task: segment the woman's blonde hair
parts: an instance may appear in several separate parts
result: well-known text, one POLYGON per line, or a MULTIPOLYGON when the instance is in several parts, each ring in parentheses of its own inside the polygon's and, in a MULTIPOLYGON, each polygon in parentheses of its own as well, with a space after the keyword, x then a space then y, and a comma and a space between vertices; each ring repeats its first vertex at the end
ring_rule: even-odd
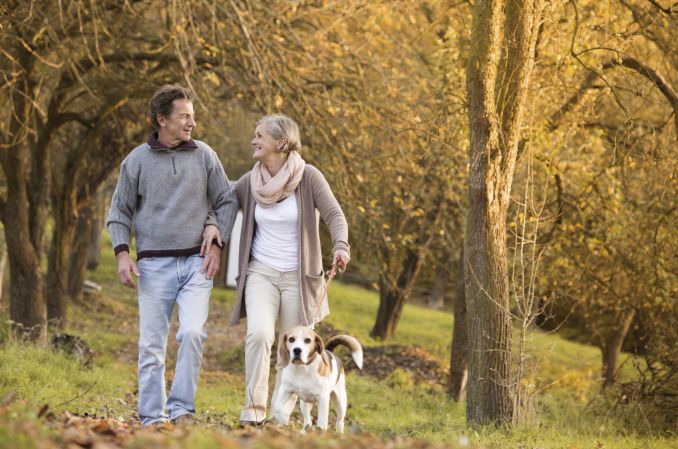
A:
POLYGON ((284 139, 285 143, 282 149, 278 150, 281 152, 288 153, 291 151, 300 151, 302 147, 300 137, 300 133, 299 128, 295 121, 283 114, 273 114, 262 117, 256 124, 258 126, 263 124, 266 128, 269 134, 276 140, 284 139))

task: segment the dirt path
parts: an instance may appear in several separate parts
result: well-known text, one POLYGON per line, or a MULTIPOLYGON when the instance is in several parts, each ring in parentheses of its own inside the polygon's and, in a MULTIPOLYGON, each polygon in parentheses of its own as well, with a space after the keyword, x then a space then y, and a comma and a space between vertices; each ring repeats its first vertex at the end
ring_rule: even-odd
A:
MULTIPOLYGON (((150 429, 141 429, 136 412, 136 393, 129 392, 119 401, 125 404, 125 411, 115 418, 90 416, 78 416, 67 412, 55 415, 45 411, 41 417, 69 447, 80 447, 101 449, 114 448, 129 445, 150 443, 154 447, 171 447, 178 442, 185 441, 192 430, 177 428, 170 424, 150 429)), ((245 322, 233 327, 228 326, 230 307, 214 300, 210 307, 210 313, 206 326, 208 335, 203 358, 201 377, 208 381, 221 378, 225 373, 243 375, 245 322)), ((425 383, 441 386, 445 384, 446 374, 431 355, 420 349, 391 345, 364 348, 366 364, 360 374, 386 380, 395 370, 407 371, 415 383, 425 383)), ((281 429, 270 426, 256 429, 232 429, 223 422, 199 418, 200 428, 211 429, 219 434, 217 438, 221 447, 248 447, 262 443, 267 447, 315 447, 313 436, 300 445, 289 446, 293 441, 299 442, 297 423, 292 423, 292 429, 281 429)), ((88 304, 86 312, 92 316, 107 314, 116 318, 112 321, 114 328, 107 331, 127 336, 126 342, 114 349, 118 360, 132 367, 136 365, 137 355, 138 317, 135 302, 115 302, 111 299, 101 298, 101 302, 88 304)), ((365 434, 356 435, 344 440, 323 439, 325 446, 338 448, 385 447, 384 442, 365 434)), ((178 327, 178 319, 175 312, 171 323, 166 362, 168 379, 172 379, 179 345, 175 338, 178 327)), ((318 327, 318 331, 325 339, 342 332, 322 322, 318 327)), ((75 328, 85 337, 93 324, 84 322, 75 328)), ((400 447, 431 447, 421 442, 411 440, 400 447)), ((346 357, 346 370, 357 371, 350 357, 346 357)), ((387 447, 398 447, 389 442, 387 447)), ((44 447, 49 448, 53 447, 46 443, 44 447)))

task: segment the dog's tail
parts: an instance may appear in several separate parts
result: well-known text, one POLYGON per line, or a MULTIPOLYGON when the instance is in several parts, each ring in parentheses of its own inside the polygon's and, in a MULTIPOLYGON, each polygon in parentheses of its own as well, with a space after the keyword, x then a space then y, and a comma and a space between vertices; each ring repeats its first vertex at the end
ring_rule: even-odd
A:
POLYGON ((363 352, 362 347, 359 341, 355 338, 351 336, 347 335, 338 335, 333 337, 332 337, 327 341, 325 345, 325 349, 332 352, 336 347, 341 345, 345 346, 351 350, 352 356, 355 362, 359 369, 362 369, 363 359, 363 352))

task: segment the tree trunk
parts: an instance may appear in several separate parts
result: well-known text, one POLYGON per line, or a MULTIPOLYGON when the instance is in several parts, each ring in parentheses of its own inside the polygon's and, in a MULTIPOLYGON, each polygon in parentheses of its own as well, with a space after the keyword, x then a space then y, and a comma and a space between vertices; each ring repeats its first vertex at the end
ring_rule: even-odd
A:
POLYGON ((618 322, 620 326, 615 326, 612 332, 606 336, 601 349, 603 364, 602 374, 603 378, 603 389, 614 385, 616 379, 618 362, 622 347, 626 336, 635 316, 635 310, 629 309, 623 313, 623 315, 618 322))
POLYGON ((7 261, 7 249, 6 244, 4 240, 4 235, 2 240, 2 248, 0 251, 0 302, 3 297, 4 275, 7 261))
POLYGON ((455 402, 459 402, 464 399, 466 391, 466 387, 468 376, 468 352, 467 319, 464 273, 464 253, 462 247, 459 263, 455 296, 453 332, 452 341, 450 372, 450 377, 448 387, 448 394, 455 402))
POLYGON ((21 78, 12 92, 9 129, 9 134, 12 138, 12 144, 0 152, 0 159, 7 189, 3 196, 2 217, 5 232, 10 269, 10 317, 13 323, 13 329, 22 337, 34 340, 44 340, 46 322, 42 275, 40 266, 48 198, 36 198, 28 188, 28 180, 31 175, 30 168, 31 160, 41 151, 32 151, 31 145, 41 145, 44 149, 49 140, 52 128, 39 123, 38 144, 34 139, 35 135, 30 132, 29 124, 33 123, 33 104, 29 100, 32 96, 34 85, 29 78, 36 60, 30 53, 20 48, 16 47, 9 50, 17 55, 16 60, 21 69, 21 78))
POLYGON ((16 174, 19 178, 18 183, 8 178, 8 184, 12 183, 16 188, 10 189, 7 198, 7 210, 12 212, 5 213, 4 225, 10 269, 10 315, 15 331, 23 337, 38 341, 44 340, 46 319, 43 291, 43 281, 39 255, 29 236, 28 201, 21 175, 16 174))
POLYGON ((509 385, 511 338, 507 269, 505 255, 505 225, 507 201, 506 194, 499 186, 501 173, 489 157, 502 153, 499 144, 499 126, 494 93, 500 49, 503 2, 478 0, 475 4, 472 37, 472 51, 467 70, 470 133, 469 206, 467 211, 464 243, 468 338, 469 342, 469 377, 467 389, 467 421, 471 424, 510 423, 512 418, 512 403, 509 385))
MULTIPOLYGON (((101 197, 101 191, 92 199, 98 204, 86 206, 92 209, 89 226, 86 232, 90 238, 87 239, 87 270, 95 271, 100 264, 102 234, 106 212, 103 199, 101 197)), ((78 238, 80 238, 80 234, 78 234, 78 238)))
POLYGON ((61 330, 65 324, 67 315, 68 287, 71 252, 73 247, 75 218, 66 211, 67 207, 62 207, 55 215, 55 221, 53 229, 53 235, 48 254, 47 287, 47 319, 50 326, 61 330))
POLYGON ((511 424, 513 408, 510 380, 511 342, 511 318, 509 306, 508 268, 506 258, 506 219, 519 142, 522 108, 526 95, 528 81, 534 59, 534 52, 541 11, 541 0, 476 0, 474 7, 471 46, 467 68, 468 109, 470 134, 469 197, 464 240, 466 296, 469 348, 469 378, 467 390, 467 420, 471 425, 511 424))
POLYGON ((96 196, 93 196, 80 210, 73 240, 73 250, 71 253, 69 264, 70 268, 68 276, 68 296, 75 301, 81 299, 85 277, 87 270, 95 270, 99 263, 99 252, 101 248, 101 224, 103 217, 103 209, 96 200, 96 196), (94 253, 96 249, 97 254, 94 253))
POLYGON ((439 310, 443 309, 445 304, 445 300, 450 282, 450 271, 442 267, 437 270, 434 280, 430 296, 427 302, 427 306, 434 309, 439 310))
POLYGON ((370 335, 374 338, 382 340, 387 340, 393 337, 395 330, 405 299, 402 294, 395 289, 386 288, 380 281, 380 302, 376 321, 370 335))
POLYGON ((97 216, 99 206, 90 202, 80 210, 75 230, 73 249, 70 256, 67 291, 69 297, 73 300, 77 300, 81 298, 86 272, 90 267, 92 253, 91 248, 96 246, 95 241, 100 234, 98 217, 97 216))
POLYGON ((382 340, 389 340, 394 334, 405 303, 410 295, 412 286, 420 268, 420 257, 414 252, 409 250, 398 278, 395 287, 390 283, 386 275, 380 275, 379 283, 380 297, 380 302, 376 320, 370 335, 374 338, 382 340))
MULTIPOLYGON (((506 236, 505 232, 506 208, 489 208, 486 200, 487 190, 471 188, 469 204, 475 204, 468 210, 464 250, 466 257, 465 273, 469 347, 469 378, 467 396, 467 418, 470 423, 480 424, 512 422, 512 404, 510 384, 511 338, 511 325, 506 257, 506 236)), ((484 176, 479 180, 475 177, 476 181, 484 182, 484 176)))

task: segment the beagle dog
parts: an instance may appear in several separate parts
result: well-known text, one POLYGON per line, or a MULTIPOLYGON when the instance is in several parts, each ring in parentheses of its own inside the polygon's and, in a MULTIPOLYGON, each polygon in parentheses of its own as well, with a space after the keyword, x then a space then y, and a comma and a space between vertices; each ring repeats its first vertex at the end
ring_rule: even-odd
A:
POLYGON ((333 400, 336 416, 336 433, 343 433, 345 415, 347 407, 347 399, 344 368, 341 362, 333 353, 333 349, 340 345, 348 347, 357 366, 362 370, 363 354, 361 345, 356 338, 346 335, 341 335, 330 338, 325 345, 321 338, 312 329, 302 326, 297 326, 286 331, 279 345, 279 359, 282 366, 281 382, 272 404, 271 422, 287 425, 297 399, 300 398, 300 408, 304 421, 304 429, 312 427, 311 409, 314 402, 318 404, 317 426, 324 431, 328 425, 330 396, 333 400))

